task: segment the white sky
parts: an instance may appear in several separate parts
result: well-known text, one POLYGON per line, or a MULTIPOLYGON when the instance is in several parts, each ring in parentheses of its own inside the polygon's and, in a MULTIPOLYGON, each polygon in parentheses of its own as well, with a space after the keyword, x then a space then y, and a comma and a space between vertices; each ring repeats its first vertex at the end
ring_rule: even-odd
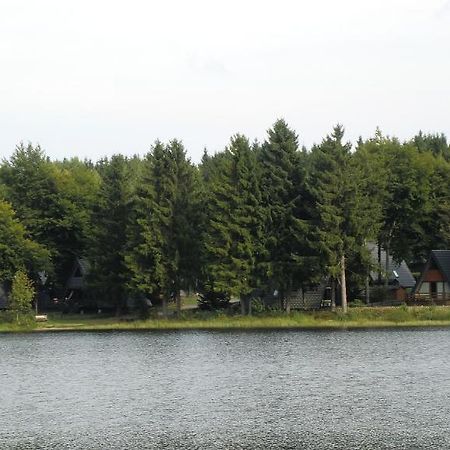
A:
POLYGON ((450 134, 450 0, 271 0, 188 0, 38 0, 0 0, 0 156, 9 156, 19 141, 40 143, 50 157, 79 156, 95 159, 118 152, 129 154, 146 152, 156 137, 165 140, 175 137, 182 139, 192 159, 198 161, 205 146, 211 151, 221 150, 236 131, 261 140, 276 118, 283 117, 298 131, 302 145, 317 142, 338 122, 343 123, 349 139, 372 135, 377 124, 387 134, 394 134, 403 139, 411 136, 420 129, 450 134))

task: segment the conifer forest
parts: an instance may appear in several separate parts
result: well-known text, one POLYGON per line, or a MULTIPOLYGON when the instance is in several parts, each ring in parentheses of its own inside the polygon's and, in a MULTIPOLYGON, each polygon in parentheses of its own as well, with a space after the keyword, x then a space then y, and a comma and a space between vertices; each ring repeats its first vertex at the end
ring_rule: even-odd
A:
POLYGON ((262 292, 277 290, 282 295, 290 290, 319 283, 324 278, 333 280, 347 299, 358 297, 371 266, 367 243, 377 243, 396 260, 404 260, 413 267, 423 263, 432 249, 450 249, 450 148, 444 135, 419 133, 407 141, 384 135, 378 128, 374 136, 353 145, 346 141, 343 125, 336 125, 323 140, 310 148, 300 148, 297 132, 280 118, 269 130, 263 143, 239 134, 232 136, 226 148, 214 154, 205 152, 199 164, 192 164, 181 141, 155 142, 144 156, 126 157, 119 154, 97 161, 73 159, 51 161, 40 146, 20 143, 9 159, 2 159, 0 166, 0 283, 10 286, 17 272, 24 272, 39 285, 39 273, 45 273, 51 296, 63 296, 65 283, 76 257, 89 262, 89 283, 93 292, 119 311, 123 310, 130 295, 177 302, 180 291, 211 293, 245 299, 262 292))

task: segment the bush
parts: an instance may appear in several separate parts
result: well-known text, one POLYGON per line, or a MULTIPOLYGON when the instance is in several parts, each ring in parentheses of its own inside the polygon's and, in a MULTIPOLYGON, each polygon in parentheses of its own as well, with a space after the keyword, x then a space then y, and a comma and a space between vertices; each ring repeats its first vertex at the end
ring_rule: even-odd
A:
POLYGON ((266 307, 263 301, 259 298, 255 298, 250 300, 251 302, 251 307, 252 313, 259 314, 257 313, 262 313, 266 311, 266 307))
POLYGON ((217 310, 224 309, 228 308, 230 301, 230 297, 227 293, 221 292, 207 291, 198 295, 198 305, 201 310, 207 310, 212 311, 217 310))
POLYGON ((355 299, 349 303, 349 306, 352 307, 362 307, 367 306, 365 302, 360 299, 355 299))
POLYGON ((27 313, 18 313, 17 311, 8 310, 4 311, 0 311, 0 325, 5 324, 7 325, 7 329, 14 329, 19 328, 20 330, 25 329, 31 329, 36 327, 36 321, 34 316, 31 312, 27 313))

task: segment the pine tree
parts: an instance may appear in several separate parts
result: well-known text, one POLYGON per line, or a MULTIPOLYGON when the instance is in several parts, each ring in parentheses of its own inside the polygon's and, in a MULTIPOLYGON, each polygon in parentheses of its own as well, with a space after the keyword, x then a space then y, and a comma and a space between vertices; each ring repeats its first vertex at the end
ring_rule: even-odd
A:
POLYGON ((262 167, 261 184, 262 200, 265 218, 265 258, 266 284, 272 289, 280 291, 280 301, 284 301, 285 294, 292 289, 317 281, 317 275, 313 269, 316 265, 313 246, 310 237, 311 225, 311 213, 308 208, 305 165, 306 155, 298 150, 298 138, 295 132, 290 129, 284 120, 278 120, 268 132, 268 140, 263 144, 260 154, 260 159, 262 167))
POLYGON ((346 270, 347 260, 354 255, 366 252, 366 242, 373 228, 373 216, 370 212, 370 200, 360 184, 361 180, 352 159, 350 143, 342 143, 344 131, 342 126, 337 125, 334 129, 332 134, 323 140, 320 146, 315 147, 312 153, 314 178, 316 181, 315 194, 317 205, 317 224, 318 240, 321 244, 323 265, 330 276, 334 279, 339 280, 341 289, 341 300, 343 311, 347 312, 347 293, 346 270))
POLYGON ((102 296, 114 306, 118 315, 123 312, 126 302, 126 286, 129 276, 124 257, 127 244, 127 236, 126 232, 129 219, 130 184, 129 179, 131 175, 128 166, 126 158, 120 155, 114 155, 108 160, 101 161, 97 166, 102 179, 98 197, 98 202, 92 216, 93 230, 91 244, 87 255, 91 264, 90 273, 90 280, 92 287, 96 292, 98 296, 102 296))
POLYGON ((218 159, 219 163, 214 170, 209 171, 210 178, 207 182, 209 194, 207 205, 207 220, 205 240, 205 282, 207 289, 217 292, 223 292, 240 298, 244 313, 248 297, 258 284, 258 271, 262 249, 261 245, 262 239, 263 219, 262 215, 257 163, 255 153, 251 148, 248 139, 241 135, 236 135, 231 140, 229 147, 218 159))
POLYGON ((132 273, 132 281, 136 289, 158 296, 162 295, 164 313, 167 314, 167 300, 175 296, 178 314, 181 308, 180 290, 189 288, 196 281, 198 265, 198 243, 197 220, 195 215, 197 196, 196 170, 187 158, 185 150, 181 142, 174 140, 167 145, 156 142, 146 160, 144 174, 134 200, 134 214, 135 226, 131 225, 131 242, 135 243, 127 254, 127 263, 132 273))

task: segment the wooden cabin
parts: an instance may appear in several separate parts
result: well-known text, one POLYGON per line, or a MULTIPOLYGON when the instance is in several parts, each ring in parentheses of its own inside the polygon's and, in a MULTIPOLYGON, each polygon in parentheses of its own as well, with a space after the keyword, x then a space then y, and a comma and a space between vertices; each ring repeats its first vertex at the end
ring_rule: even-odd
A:
POLYGON ((390 255, 386 261, 386 253, 384 249, 380 248, 375 243, 368 246, 371 253, 373 264, 373 269, 370 273, 370 286, 372 291, 378 288, 382 288, 387 285, 387 300, 402 302, 406 301, 416 285, 416 281, 405 261, 397 262, 390 255))
POLYGON ((65 294, 63 302, 64 306, 64 310, 76 312, 87 309, 97 310, 96 305, 92 304, 92 301, 89 296, 87 290, 87 277, 89 273, 89 265, 88 261, 82 258, 76 258, 71 271, 65 285, 65 294))
POLYGON ((414 302, 420 302, 443 303, 450 302, 450 250, 433 250, 430 254, 427 262, 415 287, 411 300, 414 302))
POLYGON ((329 307, 331 303, 330 290, 328 282, 324 279, 322 282, 316 285, 293 290, 287 293, 283 299, 279 297, 279 293, 276 289, 272 292, 255 291, 250 295, 256 298, 260 298, 266 307, 279 307, 288 310, 316 310, 325 307, 329 307))
POLYGON ((324 279, 320 284, 306 288, 303 288, 293 291, 286 296, 285 302, 288 309, 301 310, 316 310, 324 307, 325 306, 330 306, 331 302, 330 293, 330 289, 327 282, 324 279))

